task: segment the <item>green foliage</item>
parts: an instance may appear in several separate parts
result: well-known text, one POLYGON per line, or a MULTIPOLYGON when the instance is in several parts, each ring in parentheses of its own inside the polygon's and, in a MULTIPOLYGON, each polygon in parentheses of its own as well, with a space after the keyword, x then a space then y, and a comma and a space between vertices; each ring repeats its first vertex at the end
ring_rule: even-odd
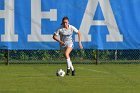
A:
MULTIPOLYGON (((86 61, 91 62, 95 61, 97 58, 98 57, 99 61, 102 60, 110 62, 109 61, 123 60, 121 61, 126 60, 140 60, 140 50, 100 50, 98 51, 98 55, 97 54, 97 50, 89 49, 85 49, 87 50, 73 50, 71 54, 71 56, 70 54, 72 60, 77 62, 79 62, 77 61, 82 62, 86 61)), ((26 61, 33 61, 31 60, 35 61, 36 59, 36 61, 40 60, 50 62, 58 61, 60 62, 64 62, 65 60, 63 52, 59 50, 8 50, 10 51, 5 50, 1 50, 0 53, 0 60, 6 60, 7 56, 9 59, 9 60, 26 61)))

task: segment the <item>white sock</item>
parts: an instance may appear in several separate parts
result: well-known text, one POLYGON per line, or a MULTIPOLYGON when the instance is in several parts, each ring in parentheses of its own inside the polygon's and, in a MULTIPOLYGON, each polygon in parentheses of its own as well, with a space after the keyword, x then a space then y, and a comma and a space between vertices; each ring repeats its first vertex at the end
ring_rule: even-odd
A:
POLYGON ((72 69, 70 70, 74 71, 74 68, 70 59, 69 57, 67 60, 66 58, 67 62, 67 69, 72 69))
POLYGON ((70 69, 71 65, 70 67, 71 63, 70 65, 71 62, 69 57, 67 60, 66 58, 67 64, 67 69, 70 69))
POLYGON ((74 70, 74 68, 71 61, 70 62, 70 67, 73 72, 74 70))

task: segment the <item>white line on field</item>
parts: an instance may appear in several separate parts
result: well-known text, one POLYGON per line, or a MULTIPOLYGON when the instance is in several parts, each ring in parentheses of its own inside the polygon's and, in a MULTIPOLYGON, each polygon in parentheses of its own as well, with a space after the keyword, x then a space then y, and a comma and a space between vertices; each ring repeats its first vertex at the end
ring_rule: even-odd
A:
POLYGON ((101 71, 96 70, 92 69, 90 69, 86 68, 86 69, 81 67, 77 67, 77 68, 90 71, 94 72, 98 72, 106 74, 109 74, 109 72, 101 71))

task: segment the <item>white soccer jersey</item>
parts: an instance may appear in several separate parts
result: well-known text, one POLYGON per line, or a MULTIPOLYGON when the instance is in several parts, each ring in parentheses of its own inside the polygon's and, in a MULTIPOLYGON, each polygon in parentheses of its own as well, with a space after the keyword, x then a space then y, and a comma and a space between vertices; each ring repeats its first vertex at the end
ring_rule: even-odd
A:
POLYGON ((69 46, 73 45, 73 41, 72 38, 73 32, 78 33, 78 31, 74 26, 70 25, 69 24, 69 28, 67 29, 64 28, 63 25, 59 27, 55 33, 56 35, 60 35, 60 39, 64 42, 65 46, 67 46, 71 45, 69 46))

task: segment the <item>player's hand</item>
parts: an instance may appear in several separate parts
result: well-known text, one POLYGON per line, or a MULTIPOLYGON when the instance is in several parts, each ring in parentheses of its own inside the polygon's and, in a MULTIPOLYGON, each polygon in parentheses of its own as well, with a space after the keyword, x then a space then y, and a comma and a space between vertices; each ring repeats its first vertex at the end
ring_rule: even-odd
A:
POLYGON ((83 49, 82 43, 80 41, 79 44, 80 49, 83 49))
POLYGON ((64 46, 65 45, 64 42, 60 41, 60 46, 64 46))

